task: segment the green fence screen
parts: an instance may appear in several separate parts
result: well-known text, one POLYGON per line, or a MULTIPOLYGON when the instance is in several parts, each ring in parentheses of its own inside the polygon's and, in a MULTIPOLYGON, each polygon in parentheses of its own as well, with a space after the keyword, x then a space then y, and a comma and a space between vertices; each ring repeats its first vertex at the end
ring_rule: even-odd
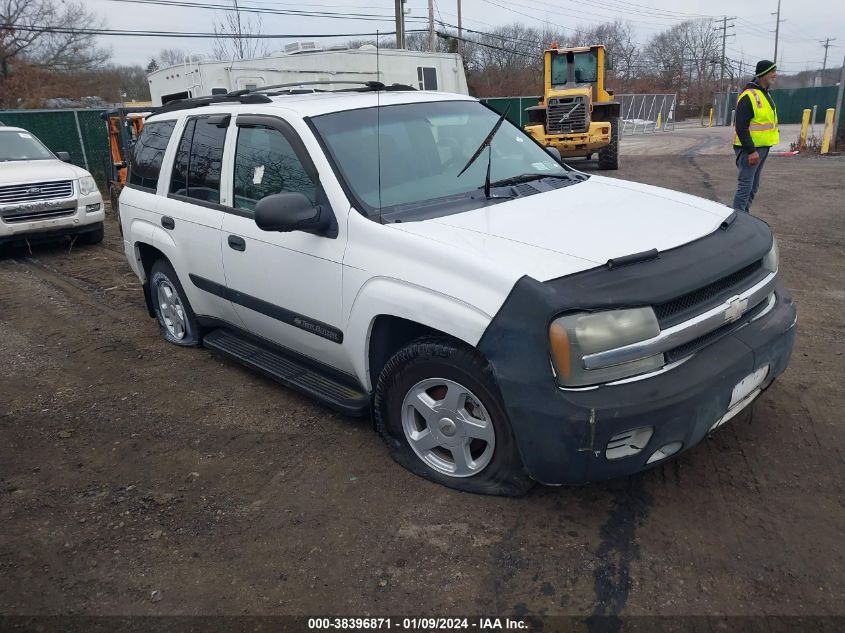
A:
POLYGON ((70 154, 72 163, 88 170, 96 180, 101 190, 106 193, 111 170, 111 161, 108 134, 105 121, 101 116, 104 110, 80 109, 76 110, 0 110, 0 120, 4 125, 24 128, 36 136, 53 152, 66 151, 70 154))
POLYGON ((507 117, 509 121, 521 128, 528 122, 528 117, 526 112, 526 108, 536 106, 540 100, 540 96, 527 96, 523 97, 502 97, 481 99, 482 102, 487 104, 491 108, 501 114, 510 106, 507 117))

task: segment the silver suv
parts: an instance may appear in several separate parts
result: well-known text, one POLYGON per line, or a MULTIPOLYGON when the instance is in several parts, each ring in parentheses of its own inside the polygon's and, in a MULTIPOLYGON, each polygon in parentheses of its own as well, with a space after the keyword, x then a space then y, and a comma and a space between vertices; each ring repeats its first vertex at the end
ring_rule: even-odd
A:
POLYGON ((92 244, 102 241, 104 213, 103 201, 95 181, 88 171, 68 163, 70 157, 65 151, 54 154, 39 140, 23 128, 0 126, 0 243, 47 241, 69 235, 76 235, 81 242, 92 244))

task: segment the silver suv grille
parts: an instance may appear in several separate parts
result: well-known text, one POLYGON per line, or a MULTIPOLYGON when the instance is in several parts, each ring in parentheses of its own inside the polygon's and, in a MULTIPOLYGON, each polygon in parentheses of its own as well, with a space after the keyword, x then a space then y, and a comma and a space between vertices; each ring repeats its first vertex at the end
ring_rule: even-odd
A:
POLYGON ((0 205, 8 205, 46 200, 69 198, 73 196, 73 183, 70 179, 63 181, 30 183, 0 187, 0 205))
POLYGON ((566 134, 588 131, 588 122, 587 101, 585 96, 574 96, 548 99, 546 129, 548 134, 566 134))

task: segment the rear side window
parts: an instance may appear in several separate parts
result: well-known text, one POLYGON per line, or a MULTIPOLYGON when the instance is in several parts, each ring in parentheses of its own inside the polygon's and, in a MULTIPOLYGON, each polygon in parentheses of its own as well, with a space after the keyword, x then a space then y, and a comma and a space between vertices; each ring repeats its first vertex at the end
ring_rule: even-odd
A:
POLYGON ((241 209, 253 210, 257 202, 268 195, 285 192, 295 192, 304 194, 313 204, 316 199, 316 187, 288 141, 281 132, 272 128, 261 126, 239 128, 236 148, 234 172, 234 206, 241 209))
POLYGON ((129 180, 130 184, 154 191, 156 189, 165 151, 176 122, 171 120, 161 122, 150 122, 145 125, 131 155, 129 180))
POLYGON ((174 161, 169 192, 207 202, 219 203, 220 195, 220 186, 223 152, 227 128, 217 126, 216 122, 210 123, 206 118, 192 118, 187 123, 174 161))

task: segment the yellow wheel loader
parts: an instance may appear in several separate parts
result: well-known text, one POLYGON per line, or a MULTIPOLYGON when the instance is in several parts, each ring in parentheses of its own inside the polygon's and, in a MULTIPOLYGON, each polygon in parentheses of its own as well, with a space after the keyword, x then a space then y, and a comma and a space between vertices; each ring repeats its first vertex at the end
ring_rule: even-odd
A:
POLYGON ((599 169, 618 169, 620 103, 613 100, 613 93, 606 90, 606 70, 612 70, 611 60, 603 45, 574 48, 559 48, 555 42, 544 52, 544 93, 538 105, 527 109, 528 123, 524 130, 544 146, 556 148, 563 157, 590 157, 597 152, 599 169))

